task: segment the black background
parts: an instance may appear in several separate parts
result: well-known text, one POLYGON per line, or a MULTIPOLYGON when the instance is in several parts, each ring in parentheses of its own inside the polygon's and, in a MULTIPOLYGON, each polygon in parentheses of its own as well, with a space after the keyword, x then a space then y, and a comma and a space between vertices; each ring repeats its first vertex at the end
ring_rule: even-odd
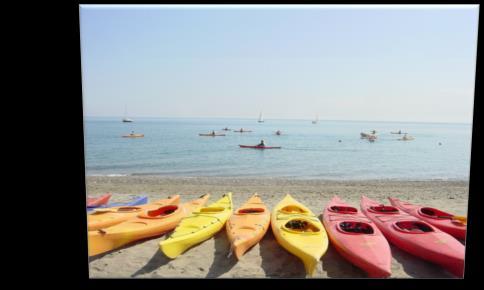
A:
MULTIPOLYGON (((483 273, 480 266, 484 244, 478 232, 484 230, 480 206, 484 206, 480 189, 483 177, 481 159, 483 146, 482 139, 482 100, 479 96, 480 87, 476 85, 475 95, 469 205, 465 279, 256 279, 88 279, 87 226, 85 216, 85 196, 82 94, 79 24, 79 4, 97 2, 85 1, 58 1, 58 3, 38 1, 33 4, 23 4, 17 9, 3 9, 3 14, 9 16, 8 25, 3 28, 11 31, 15 27, 14 40, 4 45, 19 54, 15 72, 21 82, 7 96, 32 111, 33 118, 25 123, 22 132, 29 132, 20 142, 18 149, 32 153, 36 157, 22 164, 20 168, 39 171, 43 177, 33 182, 35 193, 41 196, 41 206, 48 202, 49 207, 28 216, 26 222, 33 223, 37 233, 28 232, 27 244, 20 251, 28 257, 21 260, 20 277, 36 286, 38 281, 61 282, 65 288, 97 288, 106 287, 127 288, 151 287, 162 290, 174 287, 250 287, 250 283, 257 287, 281 287, 301 290, 311 286, 320 289, 358 287, 377 289, 423 287, 430 289, 443 286, 457 288, 468 286, 483 273), (37 279, 31 278, 38 270, 46 271, 37 279), (30 252, 40 252, 45 257, 33 258, 30 252), (36 268, 24 266, 36 262, 36 268), (52 190, 46 193, 45 188, 52 190)), ((307 3, 335 4, 348 3, 361 4, 356 1, 292 1, 296 4, 307 3)), ((447 3, 464 4, 479 4, 479 1, 448 1, 426 2, 430 4, 447 3)), ((140 3, 179 4, 183 2, 144 1, 140 3)), ((479 85, 479 65, 482 61, 478 51, 476 81, 479 85)), ((138 3, 122 1, 105 1, 96 3, 117 4, 138 3)), ((365 3, 393 4, 397 2, 387 2, 370 1, 365 3)), ((15 113, 15 108, 3 106, 4 110, 15 113)), ((4 58, 16 61, 15 57, 5 54, 4 58)), ((204 3, 200 1, 188 1, 182 3, 204 3)), ((477 47, 482 47, 480 37, 477 47)), ((224 1, 208 3, 230 3, 224 1)), ((23 172, 15 170, 14 175, 23 172)), ((479 21, 479 31, 483 28, 479 21)), ((407 5, 412 2, 399 2, 407 5)), ((36 204, 29 208, 38 208, 36 204)))

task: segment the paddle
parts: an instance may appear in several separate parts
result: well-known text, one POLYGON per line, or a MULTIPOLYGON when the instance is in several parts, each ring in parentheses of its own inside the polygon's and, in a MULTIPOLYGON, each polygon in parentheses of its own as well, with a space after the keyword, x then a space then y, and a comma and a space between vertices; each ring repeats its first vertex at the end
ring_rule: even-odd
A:
POLYGON ((455 221, 461 223, 465 225, 467 224, 467 217, 461 216, 436 216, 439 218, 447 218, 453 220, 451 221, 455 221))
POLYGON ((452 216, 452 221, 457 221, 465 225, 467 225, 467 217, 461 216, 452 216))

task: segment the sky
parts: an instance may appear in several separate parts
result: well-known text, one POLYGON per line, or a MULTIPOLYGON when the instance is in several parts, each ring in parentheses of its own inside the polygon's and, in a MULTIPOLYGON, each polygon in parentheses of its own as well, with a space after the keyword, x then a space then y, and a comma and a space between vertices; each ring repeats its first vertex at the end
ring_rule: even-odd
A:
POLYGON ((84 116, 123 116, 127 107, 128 117, 180 117, 257 118, 262 110, 265 119, 314 119, 317 114, 321 120, 347 120, 472 123, 477 43, 478 5, 414 6, 345 6, 325 5, 283 6, 226 6, 102 5, 80 5, 81 50, 84 116))

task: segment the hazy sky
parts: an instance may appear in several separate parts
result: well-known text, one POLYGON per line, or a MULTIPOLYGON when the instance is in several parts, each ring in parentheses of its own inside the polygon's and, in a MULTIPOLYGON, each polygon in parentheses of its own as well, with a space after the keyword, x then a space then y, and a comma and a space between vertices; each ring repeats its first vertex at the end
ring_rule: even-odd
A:
POLYGON ((477 41, 478 5, 451 6, 407 6, 378 7, 364 6, 291 6, 283 8, 254 6, 195 7, 81 5, 80 12, 84 112, 86 116, 123 116, 126 105, 131 117, 257 117, 261 109, 266 119, 277 118, 312 119, 317 113, 322 120, 370 120, 448 122, 472 122, 477 41))

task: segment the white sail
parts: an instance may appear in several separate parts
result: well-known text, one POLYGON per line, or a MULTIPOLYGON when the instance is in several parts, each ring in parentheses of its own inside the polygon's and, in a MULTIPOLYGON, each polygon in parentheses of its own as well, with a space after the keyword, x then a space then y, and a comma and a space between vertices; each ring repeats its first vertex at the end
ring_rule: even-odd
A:
POLYGON ((127 107, 125 104, 125 111, 124 116, 122 120, 122 122, 133 122, 133 120, 128 118, 127 115, 127 107))
POLYGON ((313 124, 317 124, 319 120, 319 116, 317 114, 315 120, 312 121, 313 124))
POLYGON ((263 116, 262 113, 262 111, 259 116, 259 118, 258 122, 264 122, 263 116))

